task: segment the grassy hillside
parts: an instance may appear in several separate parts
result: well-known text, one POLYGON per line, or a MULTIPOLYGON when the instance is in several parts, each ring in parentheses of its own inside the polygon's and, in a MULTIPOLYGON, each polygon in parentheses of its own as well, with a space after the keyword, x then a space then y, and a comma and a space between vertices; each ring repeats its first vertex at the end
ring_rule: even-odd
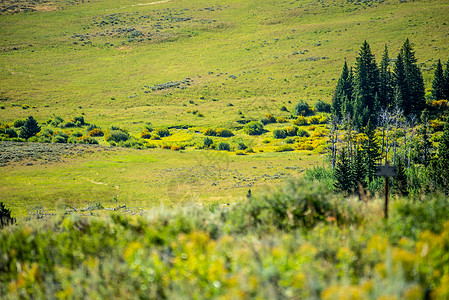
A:
POLYGON ((430 87, 430 77, 436 59, 446 60, 449 55, 446 17, 449 13, 447 2, 443 0, 401 2, 397 1, 376 2, 308 1, 186 1, 174 0, 148 3, 132 1, 88 1, 72 3, 57 0, 51 9, 16 14, 4 13, 0 16, 0 73, 1 99, 0 121, 8 122, 31 114, 41 120, 56 114, 66 118, 83 113, 90 121, 102 126, 114 124, 123 126, 133 131, 140 131, 145 122, 166 126, 184 124, 195 126, 236 126, 235 121, 241 119, 240 111, 246 119, 259 118, 267 113, 280 114, 279 108, 284 104, 290 111, 299 99, 313 103, 318 99, 329 101, 344 59, 353 64, 361 43, 367 39, 379 60, 384 44, 388 44, 393 57, 407 36, 414 44, 417 58, 422 65, 427 86, 430 87), (151 87, 157 87, 175 81, 182 82, 179 87, 152 91, 151 87), (199 117, 186 111, 195 109, 205 116, 199 117), (22 110, 23 103, 34 107, 29 110, 22 110))

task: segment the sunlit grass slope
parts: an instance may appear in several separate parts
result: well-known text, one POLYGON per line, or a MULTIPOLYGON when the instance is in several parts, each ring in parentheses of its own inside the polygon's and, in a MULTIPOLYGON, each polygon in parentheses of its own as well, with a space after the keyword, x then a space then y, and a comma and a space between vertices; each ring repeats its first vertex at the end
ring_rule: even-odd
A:
POLYGON ((84 113, 86 118, 100 126, 115 124, 137 131, 142 130, 142 123, 149 122, 161 126, 184 124, 198 126, 235 126, 241 112, 249 119, 257 119, 267 113, 279 114, 279 108, 284 104, 290 111, 299 99, 312 103, 319 99, 329 102, 344 60, 353 65, 361 43, 367 39, 378 59, 385 44, 389 46, 393 58, 407 36, 413 42, 418 60, 422 65, 427 87, 430 87, 430 79, 436 59, 446 60, 449 54, 447 18, 449 7, 445 0, 416 1, 407 3, 392 0, 381 3, 369 1, 365 4, 336 1, 248 1, 189 1, 177 0, 148 3, 144 1, 117 1, 103 0, 68 5, 62 1, 57 3, 59 10, 0 15, 0 74, 1 100, 0 120, 5 123, 31 114, 42 121, 54 114, 67 118, 84 113), (176 81, 182 83, 178 86, 154 91, 150 88, 176 81), (188 114, 188 109, 197 109, 204 117, 188 114), (21 109, 22 103, 34 107, 29 110, 21 109))

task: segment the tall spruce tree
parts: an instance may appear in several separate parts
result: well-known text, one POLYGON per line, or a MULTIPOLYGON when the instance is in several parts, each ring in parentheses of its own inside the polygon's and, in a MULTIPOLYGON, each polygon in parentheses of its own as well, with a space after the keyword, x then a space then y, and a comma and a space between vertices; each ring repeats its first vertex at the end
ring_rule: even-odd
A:
POLYGON ((408 189, 407 177, 405 171, 404 163, 402 158, 398 157, 396 165, 396 174, 397 174, 393 181, 393 183, 397 191, 398 192, 402 195, 407 195, 408 193, 407 187, 408 189))
POLYGON ((364 162, 364 154, 362 149, 356 149, 351 166, 352 175, 354 187, 355 190, 358 190, 358 185, 359 183, 362 187, 366 187, 366 183, 365 179, 366 175, 366 170, 364 162))
POLYGON ((425 107, 425 88, 422 73, 420 69, 417 65, 417 61, 414 54, 412 46, 408 38, 407 38, 403 45, 401 49, 401 54, 403 59, 406 78, 407 86, 409 92, 406 98, 404 92, 403 94, 404 99, 407 104, 403 108, 405 114, 407 115, 411 113, 419 114, 425 107))
POLYGON ((352 70, 348 70, 347 62, 345 61, 342 72, 341 76, 338 81, 334 94, 332 102, 332 112, 338 119, 342 119, 343 115, 342 110, 343 112, 343 107, 346 107, 348 103, 352 102, 352 70))
POLYGON ((365 133, 367 137, 362 144, 362 148, 365 154, 365 167, 367 174, 368 179, 371 183, 376 174, 378 162, 380 158, 379 145, 375 136, 375 127, 369 121, 365 129, 365 133))
POLYGON ((340 191, 347 195, 351 194, 353 186, 354 186, 353 181, 353 175, 351 166, 351 162, 349 158, 345 148, 343 148, 340 153, 337 159, 337 162, 334 174, 336 180, 334 184, 334 188, 338 191, 340 191))
POLYGON ((389 107, 393 101, 393 96, 392 75, 389 66, 390 58, 389 60, 388 48, 386 44, 384 51, 381 61, 379 71, 379 92, 378 94, 380 107, 385 108, 389 107))
POLYGON ((445 86, 445 80, 443 70, 443 68, 440 60, 439 59, 434 73, 434 78, 432 84, 432 95, 433 99, 437 100, 446 99, 445 86))
MULTIPOLYGON (((407 80, 405 73, 405 69, 403 60, 401 52, 399 53, 396 60, 394 67, 394 76, 393 74, 394 82, 394 106, 401 108, 406 111, 405 107, 407 104, 406 99, 408 99, 409 92, 407 80)), ((407 109, 407 114, 411 110, 407 109)))
POLYGON ((356 75, 354 80, 355 94, 357 105, 354 105, 354 116, 361 116, 361 126, 365 126, 369 119, 373 120, 370 122, 375 122, 375 117, 371 118, 371 116, 375 116, 375 112, 374 110, 376 95, 379 91, 379 71, 374 56, 371 52, 369 44, 365 41, 362 45, 359 55, 356 60, 356 75), (364 115, 367 111, 368 116, 364 115))
POLYGON ((31 116, 29 116, 22 127, 21 127, 19 135, 20 138, 27 139, 35 135, 40 132, 41 129, 36 120, 31 116))

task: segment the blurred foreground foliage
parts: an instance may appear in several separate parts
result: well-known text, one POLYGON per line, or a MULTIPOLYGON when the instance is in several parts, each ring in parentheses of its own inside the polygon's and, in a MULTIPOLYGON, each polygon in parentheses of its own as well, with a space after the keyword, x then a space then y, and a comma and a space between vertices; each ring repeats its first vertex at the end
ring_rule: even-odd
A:
POLYGON ((449 299, 449 198, 437 195, 430 195, 420 201, 398 198, 393 200, 389 221, 382 220, 382 200, 361 201, 332 194, 322 185, 316 182, 290 181, 277 191, 258 196, 249 196, 247 201, 231 206, 212 205, 169 209, 161 207, 137 216, 114 214, 102 217, 71 215, 61 215, 45 220, 23 221, 0 230, 0 298, 67 299, 94 298, 147 299, 243 299, 248 298, 271 299, 449 299))

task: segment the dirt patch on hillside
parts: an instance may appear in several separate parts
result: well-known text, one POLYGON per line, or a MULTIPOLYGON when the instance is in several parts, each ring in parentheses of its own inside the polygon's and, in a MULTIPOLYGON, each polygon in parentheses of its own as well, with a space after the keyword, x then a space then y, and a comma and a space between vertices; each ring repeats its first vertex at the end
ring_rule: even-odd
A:
POLYGON ((54 162, 60 162, 65 157, 77 156, 98 151, 109 151, 114 149, 112 148, 96 145, 65 144, 28 143, 1 141, 0 144, 0 166, 4 166, 12 164, 20 164, 25 165, 42 164, 54 162))

